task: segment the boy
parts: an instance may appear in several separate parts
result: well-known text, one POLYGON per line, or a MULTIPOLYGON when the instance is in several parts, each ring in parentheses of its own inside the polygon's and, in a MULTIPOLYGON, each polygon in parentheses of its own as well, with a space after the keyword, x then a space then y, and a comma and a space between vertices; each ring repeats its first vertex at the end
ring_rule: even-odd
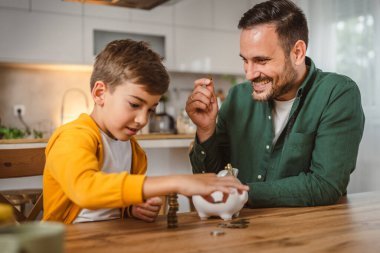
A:
POLYGON ((169 76, 158 55, 143 42, 137 42, 130 40, 111 41, 97 57, 91 79, 91 94, 94 101, 94 108, 91 115, 83 114, 76 120, 57 129, 50 139, 46 149, 46 162, 43 179, 44 209, 43 220, 59 221, 67 224, 120 218, 124 216, 126 210, 127 215, 149 222, 154 221, 162 204, 159 196, 174 192, 189 196, 197 194, 207 196, 217 190, 228 193, 231 186, 240 190, 248 190, 248 187, 241 184, 233 177, 218 178, 213 174, 148 177, 144 175, 147 165, 146 155, 133 136, 147 124, 149 114, 154 111, 162 94, 168 90, 169 76))

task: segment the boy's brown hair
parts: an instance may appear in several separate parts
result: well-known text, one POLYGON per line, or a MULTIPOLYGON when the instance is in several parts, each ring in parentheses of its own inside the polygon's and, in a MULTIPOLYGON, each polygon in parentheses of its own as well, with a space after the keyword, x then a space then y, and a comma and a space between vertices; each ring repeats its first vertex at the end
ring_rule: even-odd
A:
POLYGON ((92 74, 90 83, 91 91, 97 81, 102 81, 110 88, 111 93, 116 86, 128 81, 137 84, 143 85, 145 90, 152 95, 162 95, 167 91, 170 79, 168 74, 163 64, 160 56, 152 50, 151 50, 146 42, 127 39, 123 40, 116 40, 111 42, 97 55, 92 74))

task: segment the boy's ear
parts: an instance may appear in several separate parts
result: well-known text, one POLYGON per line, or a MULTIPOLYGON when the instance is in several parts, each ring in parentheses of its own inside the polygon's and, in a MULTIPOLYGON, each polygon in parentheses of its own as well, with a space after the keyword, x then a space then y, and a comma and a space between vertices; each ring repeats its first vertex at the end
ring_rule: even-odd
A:
POLYGON ((94 86, 91 93, 94 101, 97 105, 103 106, 104 102, 104 100, 105 94, 107 90, 107 86, 104 82, 100 81, 97 81, 94 85, 94 86))

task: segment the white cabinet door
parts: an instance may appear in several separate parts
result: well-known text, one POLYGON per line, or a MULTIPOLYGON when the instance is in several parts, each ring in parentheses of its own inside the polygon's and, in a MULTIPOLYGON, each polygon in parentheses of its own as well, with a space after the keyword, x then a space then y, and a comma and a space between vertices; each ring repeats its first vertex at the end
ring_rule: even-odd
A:
POLYGON ((65 2, 62 0, 31 0, 31 10, 34 11, 42 11, 56 13, 58 13, 80 15, 82 14, 82 4, 79 2, 65 2))
POLYGON ((173 24, 174 8, 173 6, 159 6, 151 10, 147 10, 131 9, 131 18, 132 22, 148 23, 155 24, 171 25, 173 24))
POLYGON ((93 64, 95 58, 94 41, 94 31, 96 30, 113 32, 126 33, 132 33, 144 35, 150 35, 165 36, 165 59, 164 63, 168 69, 173 69, 174 64, 173 61, 174 48, 173 43, 173 31, 171 26, 166 26, 149 24, 135 23, 120 20, 93 18, 95 17, 84 17, 84 58, 86 64, 93 64))
POLYGON ((150 10, 143 10, 124 7, 93 4, 88 3, 83 5, 84 12, 84 16, 89 17, 96 17, 110 19, 116 19, 125 21, 130 22, 136 22, 156 24, 161 24, 172 25, 173 21, 173 6, 164 6, 166 5, 156 7, 150 10))
POLYGON ((239 32, 227 32, 203 30, 188 28, 175 28, 175 54, 176 70, 186 72, 211 73, 234 74, 243 74, 243 67, 242 62, 239 56, 239 32))
POLYGON ((1 36, 0 51, 0 60, 11 62, 38 63, 78 64, 83 63, 82 50, 82 32, 81 17, 69 16, 45 13, 40 13, 0 9, 0 32, 1 36))
POLYGON ((26 10, 29 9, 29 0, 0 0, 0 7, 6 7, 13 8, 22 9, 26 10))
POLYGON ((107 22, 107 19, 119 19, 125 21, 131 21, 131 9, 129 8, 114 6, 101 5, 97 4, 92 4, 88 3, 83 5, 83 12, 85 17, 90 17, 105 18, 104 22, 107 22))
POLYGON ((192 0, 190 1, 180 1, 174 5, 174 20, 176 27, 181 26, 203 28, 213 28, 213 0, 192 0))
POLYGON ((214 0, 214 25, 215 29, 227 30, 232 31, 236 31, 238 30, 237 26, 240 19, 243 15, 249 8, 250 4, 247 0, 233 0, 235 1, 227 0, 214 0))

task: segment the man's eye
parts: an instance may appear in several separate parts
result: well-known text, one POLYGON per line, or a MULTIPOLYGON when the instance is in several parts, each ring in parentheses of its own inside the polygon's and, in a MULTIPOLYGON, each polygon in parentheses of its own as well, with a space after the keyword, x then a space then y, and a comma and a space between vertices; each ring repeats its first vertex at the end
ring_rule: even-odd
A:
POLYGON ((156 108, 152 109, 149 109, 149 114, 155 114, 156 110, 156 108))
POLYGON ((260 59, 262 60, 258 60, 258 64, 264 65, 270 60, 266 59, 260 59))

